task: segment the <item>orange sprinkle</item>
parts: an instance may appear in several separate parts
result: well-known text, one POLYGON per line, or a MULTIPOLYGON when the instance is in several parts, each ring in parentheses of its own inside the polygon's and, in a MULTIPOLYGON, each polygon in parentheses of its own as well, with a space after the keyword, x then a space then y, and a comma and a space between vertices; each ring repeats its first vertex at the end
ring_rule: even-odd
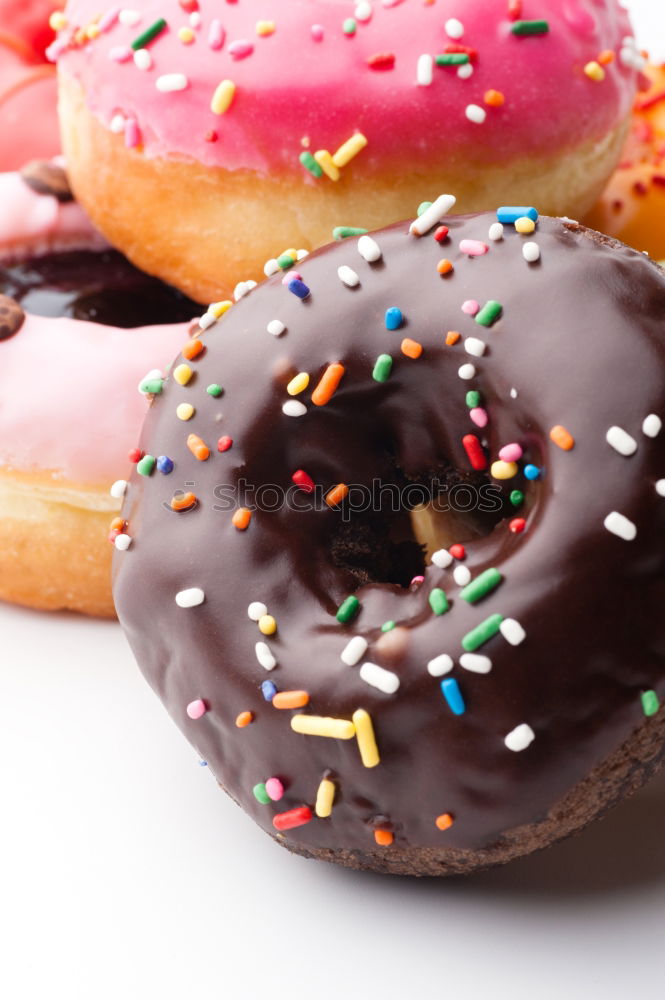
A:
POLYGON ((280 709, 293 709, 303 707, 309 703, 309 695, 306 691, 300 690, 295 690, 291 691, 282 691, 275 694, 272 700, 273 707, 280 709))
POLYGON ((413 359, 417 359, 422 355, 423 349, 421 344, 409 338, 404 338, 401 344, 401 349, 403 354, 413 359))
POLYGON ((609 48, 605 50, 601 51, 597 57, 597 62, 602 65, 607 65, 613 62, 615 58, 615 52, 609 48))
POLYGON ((232 519, 232 523, 237 530, 243 531, 247 529, 251 520, 252 512, 246 508, 240 508, 234 512, 232 519))
POLYGON ((119 517, 115 517, 111 522, 109 528, 110 531, 118 531, 123 532, 126 526, 126 522, 123 518, 119 517))
POLYGON ((187 446, 197 460, 202 461, 207 460, 210 454, 210 450, 201 438, 197 435, 192 433, 187 437, 187 446))
POLYGON ((204 349, 204 345, 202 341, 196 337, 186 342, 182 349, 182 354, 185 359, 191 360, 198 356, 204 349))
POLYGON ((454 817, 449 813, 445 813, 438 816, 435 821, 437 828, 442 831, 447 829, 451 827, 454 821, 454 817))
POLYGON ((460 333, 456 331, 449 331, 446 336, 446 345, 451 346, 455 345, 459 341, 461 337, 460 333))
POLYGON ((344 365, 337 363, 329 365, 323 374, 312 395, 312 402, 318 406, 322 406, 328 403, 334 394, 345 372, 344 365))
POLYGON ((349 490, 348 485, 341 483, 331 489, 325 497, 326 504, 331 507, 340 505, 348 494, 349 490))
POLYGON ((393 833, 391 831, 380 829, 374 831, 375 842, 380 846, 389 846, 393 843, 394 837, 393 833))
POLYGON ((484 103, 492 107, 500 107, 504 105, 505 101, 505 97, 503 93, 494 89, 488 89, 484 95, 484 103))
POLYGON ((191 492, 187 492, 183 493, 176 493, 173 497, 170 503, 171 509, 179 512, 191 509, 197 503, 197 497, 191 492))
POLYGON ((251 724, 254 719, 254 714, 250 711, 242 711, 236 718, 235 723, 238 728, 243 728, 251 724))
POLYGON ((560 425, 557 425, 550 430, 550 439, 560 448, 565 451, 569 451, 573 449, 575 442, 573 437, 566 428, 560 425))
POLYGON ((438 273, 444 275, 449 273, 453 271, 453 265, 451 261, 444 258, 439 261, 437 265, 437 269, 438 273))

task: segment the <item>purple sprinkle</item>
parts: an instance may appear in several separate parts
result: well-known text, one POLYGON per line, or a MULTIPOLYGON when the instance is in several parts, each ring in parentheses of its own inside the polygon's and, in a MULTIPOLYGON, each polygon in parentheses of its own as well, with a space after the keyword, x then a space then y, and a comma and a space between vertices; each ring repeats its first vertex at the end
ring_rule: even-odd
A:
POLYGON ((221 23, 218 19, 214 19, 210 24, 208 36, 208 43, 210 48, 214 50, 218 50, 222 48, 225 38, 225 31, 221 23))
POLYGON ((248 57, 254 50, 254 44, 246 40, 238 40, 231 43, 228 48, 229 54, 235 59, 240 59, 248 57))

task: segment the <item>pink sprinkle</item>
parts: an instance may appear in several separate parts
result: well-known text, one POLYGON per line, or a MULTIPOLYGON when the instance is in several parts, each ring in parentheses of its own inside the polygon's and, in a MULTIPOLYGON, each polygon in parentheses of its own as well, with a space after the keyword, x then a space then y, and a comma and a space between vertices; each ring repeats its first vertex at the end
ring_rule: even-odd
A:
POLYGON ((319 24, 315 24, 311 26, 311 34, 314 41, 319 42, 323 40, 324 36, 324 27, 319 24))
POLYGON ((120 11, 120 7, 116 7, 110 9, 100 20, 98 23, 98 28, 101 33, 108 31, 115 23, 117 21, 120 11))
POLYGON ((221 49, 224 43, 225 35, 225 31, 221 23, 218 19, 214 19, 210 24, 208 36, 208 42, 210 49, 217 50, 221 49))
POLYGON ((479 303, 475 300, 466 300, 462 305, 462 312, 468 315, 475 316, 478 312, 480 308, 479 303))
POLYGON ((517 462, 523 456, 523 448, 517 443, 511 443, 502 447, 499 452, 499 457, 502 461, 509 462, 517 462))
POLYGON ((196 699, 189 703, 186 708, 186 712, 189 718, 193 720, 197 720, 207 713, 207 707, 205 703, 202 699, 196 699))
POLYGON ((465 239, 460 242, 459 248, 461 252, 473 256, 479 256, 488 252, 489 246, 482 241, 465 239))
POLYGON ((425 577, 421 575, 417 575, 412 578, 410 583, 410 587, 415 589, 421 585, 424 581, 425 577))
POLYGON ((230 55, 235 59, 240 59, 248 57, 254 50, 254 45, 250 42, 246 40, 238 40, 231 43, 228 48, 230 55))
POLYGON ((284 787, 281 781, 275 777, 270 777, 265 783, 266 791, 271 800, 278 801, 283 797, 284 791, 284 787))
POLYGON ((486 427, 489 421, 489 417, 486 410, 483 408, 477 407, 471 409, 469 415, 474 424, 480 428, 486 427))
POLYGON ((298 272, 290 269, 286 271, 286 272, 282 278, 282 284, 286 286, 295 278, 301 281, 303 280, 302 275, 298 272))
POLYGON ((121 63, 128 61, 132 56, 132 51, 130 47, 126 46, 116 46, 111 48, 108 54, 109 59, 116 62, 121 63))
POLYGON ((125 146, 129 149, 134 148, 140 144, 141 137, 138 125, 135 119, 128 119, 125 123, 124 132, 125 146))
POLYGON ((66 49, 68 45, 64 38, 57 39, 46 49, 45 54, 49 62, 55 63, 60 56, 66 49))

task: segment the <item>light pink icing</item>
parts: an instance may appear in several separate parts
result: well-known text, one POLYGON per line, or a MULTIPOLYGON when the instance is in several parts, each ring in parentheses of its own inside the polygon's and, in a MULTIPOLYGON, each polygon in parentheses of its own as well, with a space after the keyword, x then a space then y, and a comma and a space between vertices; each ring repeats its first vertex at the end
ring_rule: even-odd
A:
POLYGON ((118 115, 136 124, 146 155, 190 158, 231 169, 250 168, 267 174, 284 167, 302 171, 304 180, 315 183, 297 161, 306 143, 312 152, 325 148, 332 153, 357 130, 366 135, 369 143, 352 166, 354 171, 414 169, 414 162, 446 157, 448 164, 471 158, 505 162, 532 152, 548 153, 602 137, 629 113, 638 73, 619 58, 623 38, 631 34, 628 16, 615 0, 522 0, 522 19, 547 19, 550 32, 536 37, 513 36, 507 0, 448 0, 427 5, 421 0, 404 0, 396 4, 374 0, 370 21, 358 21, 354 36, 345 35, 342 22, 354 16, 357 0, 268 0, 264 3, 199 0, 200 27, 194 28, 195 42, 184 45, 177 32, 190 21, 178 0, 141 0, 131 6, 142 13, 140 23, 130 26, 106 17, 105 30, 89 44, 66 46, 76 27, 85 26, 106 9, 96 0, 70 0, 65 10, 70 24, 59 36, 61 69, 81 82, 90 108, 106 126, 118 115), (460 78, 455 67, 434 67, 430 86, 415 83, 419 56, 441 54, 447 44, 462 44, 478 50, 469 79, 460 78), (148 45, 153 67, 144 71, 135 65, 129 47, 139 33, 163 16, 169 27, 148 45), (228 78, 237 88, 227 113, 215 115, 210 106, 215 87, 228 78), (585 75, 583 67, 605 49, 617 54, 600 83, 585 75), (165 74, 185 74, 186 89, 162 94, 154 83, 165 74), (372 70, 366 60, 379 53, 394 53, 394 67, 372 70), (465 28, 461 39, 449 38, 444 27, 449 18, 458 18, 465 28), (469 120, 465 109, 474 103, 488 112, 482 125, 469 120), (505 94, 503 107, 484 105, 484 94, 491 89, 505 94), (275 21, 275 32, 265 38, 257 35, 257 18, 275 21), (205 140, 213 131, 217 141, 205 140))
MULTIPOLYGON (((148 405, 136 387, 147 371, 161 364, 166 368, 187 337, 187 323, 123 329, 66 318, 54 319, 28 314, 18 334, 0 343, 0 465, 18 472, 50 470, 55 486, 61 479, 97 487, 128 475, 128 449, 136 441, 148 405)), ((59 204, 54 197, 34 194, 16 173, 0 175, 0 258, 32 255, 61 247, 98 249, 107 246, 75 203, 59 204)))

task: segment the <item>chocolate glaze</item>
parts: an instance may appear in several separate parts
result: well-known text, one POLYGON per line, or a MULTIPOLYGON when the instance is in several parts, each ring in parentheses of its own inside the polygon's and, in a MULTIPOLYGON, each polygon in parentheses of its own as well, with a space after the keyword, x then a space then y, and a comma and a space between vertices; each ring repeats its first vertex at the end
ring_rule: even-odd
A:
MULTIPOLYGON (((640 693, 652 689, 665 698, 665 500, 654 487, 665 474, 665 433, 650 439, 640 429, 648 413, 665 417, 665 277, 643 255, 562 220, 541 219, 534 237, 541 249, 540 263, 528 265, 522 255, 523 238, 512 229, 482 257, 468 258, 457 249, 461 238, 485 240, 493 215, 450 218, 448 243, 410 236, 404 222, 375 235, 384 255, 378 264, 366 264, 352 240, 316 252, 297 266, 312 295, 301 302, 275 277, 240 301, 204 338, 206 348, 187 387, 170 380, 154 401, 141 438, 144 451, 174 459, 172 475, 132 476, 124 508, 133 545, 115 557, 115 597, 118 613, 141 668, 174 718, 226 789, 261 826, 273 833, 273 814, 314 802, 321 777, 329 770, 338 787, 332 816, 288 831, 285 836, 298 850, 374 850, 374 828, 392 829, 396 846, 485 850, 517 826, 542 822, 565 795, 632 737, 648 745, 640 693), (479 432, 493 461, 504 444, 518 440, 544 475, 529 485, 521 473, 501 488, 525 490, 526 531, 515 535, 501 516, 490 533, 467 544, 466 564, 474 576, 491 566, 502 570, 504 583, 475 606, 462 601, 452 571, 427 566, 424 585, 414 590, 377 581, 358 586, 358 571, 333 554, 342 530, 341 509, 256 511, 246 532, 237 531, 217 495, 240 479, 289 487, 294 470, 303 469, 326 490, 338 483, 471 478, 461 436, 479 432), (290 729, 290 711, 277 710, 262 697, 260 684, 268 678, 281 690, 306 689, 311 701, 301 712, 348 719, 361 706, 373 719, 382 762, 371 770, 362 766, 356 742, 298 735, 290 729), (513 648, 499 634, 477 651, 493 659, 490 674, 472 674, 458 665, 463 635, 494 612, 520 621, 527 639, 513 648), (397 672, 402 686, 391 696, 370 687, 339 657, 349 638, 360 633, 371 643, 364 658, 397 672), (449 653, 468 708, 454 717, 425 665, 440 653, 449 653), (327 364, 342 361, 347 371, 331 402, 313 407, 310 393, 327 364), (297 372, 311 373, 305 417, 283 415, 287 381, 297 372), (501 301, 503 316, 488 330, 460 311, 467 299, 501 301), (263 601, 279 624, 276 636, 264 637, 246 613, 251 601, 263 601), (484 433, 472 425, 464 400, 468 389, 479 389, 491 420, 484 433), (623 427, 639 443, 636 455, 622 458, 604 439, 613 424, 623 427), (478 359, 444 343, 448 329, 486 341, 486 354, 478 359), (608 512, 618 510, 637 525, 637 539, 627 543, 604 528, 608 512), (282 800, 265 806, 255 800, 252 787, 276 775, 287 789, 282 800), (536 739, 522 753, 508 750, 503 737, 522 722, 532 727, 536 739), (357 619, 341 626, 334 611, 353 590, 362 604, 357 619), (180 515, 167 508, 176 488, 195 492, 198 506, 180 515), (560 423, 576 437, 573 451, 563 452, 549 440, 549 430, 560 423), (266 640, 279 663, 269 675, 255 660, 254 643, 266 640), (205 590, 203 605, 178 608, 175 593, 192 586, 205 590), (381 385, 370 374, 380 353, 394 356, 391 378, 381 385), (433 586, 446 590, 451 610, 437 618, 427 602, 433 586), (208 461, 196 461, 185 441, 195 432, 213 449, 208 461), (423 357, 413 361, 399 352, 405 335, 424 344, 423 357), (398 332, 385 330, 384 313, 397 305, 407 320, 398 332), (361 286, 350 290, 336 276, 342 263, 357 270, 361 286), (201 697, 209 710, 198 720, 187 718, 186 705, 201 697), (179 402, 193 402, 197 412, 185 423, 174 415, 179 402), (266 324, 277 317, 288 329, 280 339, 266 333, 266 324), (392 618, 401 629, 393 640, 382 639, 381 625, 392 618), (441 256, 453 260, 455 271, 443 279, 435 268, 441 256), (453 827, 441 832, 434 819, 444 811, 455 815, 453 827), (242 711, 254 712, 254 723, 239 730, 234 719, 242 711), (457 371, 465 363, 475 364, 477 377, 463 382, 457 371), (233 437, 233 447, 220 454, 214 447, 221 434, 233 437), (205 391, 215 381, 225 388, 218 400, 205 391)), ((375 551, 367 576, 381 579, 391 521, 384 513, 376 517, 375 551)))

